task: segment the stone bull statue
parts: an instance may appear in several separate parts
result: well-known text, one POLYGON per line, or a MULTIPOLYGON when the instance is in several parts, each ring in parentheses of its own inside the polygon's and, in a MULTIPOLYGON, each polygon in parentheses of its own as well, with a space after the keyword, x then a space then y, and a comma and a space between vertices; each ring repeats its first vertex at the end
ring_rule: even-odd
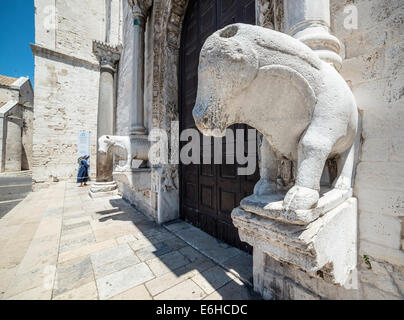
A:
POLYGON ((148 154, 150 147, 150 143, 147 139, 137 138, 132 139, 128 136, 108 136, 106 135, 99 138, 98 143, 98 148, 99 152, 107 153, 112 151, 113 153, 118 155, 120 154, 119 149, 124 149, 126 152, 126 164, 123 166, 117 166, 114 170, 119 172, 126 171, 130 171, 132 166, 132 161, 133 159, 137 160, 148 161, 148 154))
MULTIPOLYGON (((338 175, 334 182, 334 188, 345 190, 351 188, 354 152, 353 142, 357 133, 358 113, 354 97, 346 82, 332 66, 323 61, 307 46, 298 40, 285 34, 257 26, 242 24, 233 24, 216 32, 207 39, 200 54, 198 92, 193 114, 198 129, 205 135, 220 137, 224 135, 226 128, 235 123, 245 123, 260 131, 276 154, 297 162, 297 168, 295 184, 287 193, 283 201, 284 208, 294 210, 307 210, 315 207, 319 199, 320 179, 327 159, 336 157, 338 166, 338 175)), ((261 177, 255 189, 269 188, 271 183, 261 177)))

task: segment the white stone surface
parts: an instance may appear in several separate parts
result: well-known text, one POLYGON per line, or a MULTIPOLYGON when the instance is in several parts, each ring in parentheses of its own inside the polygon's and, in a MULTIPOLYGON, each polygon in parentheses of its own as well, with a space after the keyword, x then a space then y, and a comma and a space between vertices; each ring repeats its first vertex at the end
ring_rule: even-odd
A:
MULTIPOLYGON (((347 200, 337 207, 304 227, 276 221, 270 218, 266 218, 238 208, 234 209, 232 214, 233 222, 239 230, 240 238, 253 246, 255 250, 262 251, 278 260, 287 262, 297 266, 313 276, 318 275, 318 270, 331 275, 331 282, 343 286, 348 289, 358 289, 356 265, 357 265, 357 206, 355 197, 347 200)), ((255 265, 254 271, 260 272, 255 265)), ((259 276, 255 275, 256 282, 259 276)))
POLYGON ((17 172, 21 170, 32 170, 32 153, 33 131, 33 109, 34 95, 32 86, 29 78, 21 77, 14 81, 10 86, 0 86, 0 102, 5 102, 0 111, 1 126, 0 143, 0 155, 1 171, 17 172))
POLYGON ((116 166, 115 171, 120 172, 131 171, 132 167, 132 161, 135 160, 149 161, 149 151, 151 143, 148 140, 147 136, 109 136, 106 135, 99 138, 98 144, 100 152, 106 153, 111 152, 119 156, 123 153, 126 158, 126 164, 121 166, 116 166))
POLYGON ((91 133, 91 144, 90 173, 95 175, 96 145, 97 112, 98 98, 99 74, 98 67, 89 68, 83 65, 77 66, 36 55, 35 60, 36 65, 35 80, 35 98, 33 152, 33 180, 38 181, 46 181, 52 176, 60 178, 71 178, 76 176, 78 168, 77 161, 77 155, 78 131, 88 129, 91 133))
POLYGON ((355 100, 350 89, 344 80, 333 67, 319 59, 315 52, 298 40, 284 34, 264 28, 242 24, 233 24, 218 31, 207 39, 201 51, 198 78, 198 91, 196 104, 193 113, 198 129, 206 135, 222 136, 227 127, 235 123, 246 123, 258 129, 265 137, 277 153, 291 160, 298 160, 296 183, 288 192, 284 200, 284 207, 292 209, 309 209, 315 206, 319 198, 320 179, 327 158, 343 153, 340 168, 341 172, 335 183, 336 188, 350 189, 353 164, 353 151, 352 145, 357 132, 358 116, 355 100))
POLYGON ((99 279, 96 281, 100 299, 108 299, 114 296, 146 282, 154 278, 154 275, 145 263, 140 263, 133 266, 117 272, 111 274, 99 279))

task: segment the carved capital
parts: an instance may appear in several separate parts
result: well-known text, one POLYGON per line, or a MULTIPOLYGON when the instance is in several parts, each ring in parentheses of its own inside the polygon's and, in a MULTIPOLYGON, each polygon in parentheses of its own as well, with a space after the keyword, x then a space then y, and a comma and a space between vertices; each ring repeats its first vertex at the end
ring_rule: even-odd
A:
POLYGON ((122 50, 122 46, 111 46, 105 43, 98 41, 93 41, 93 52, 97 58, 100 62, 101 67, 108 67, 114 69, 115 65, 119 61, 122 50))
POLYGON ((129 4, 132 9, 133 18, 136 20, 137 19, 141 21, 145 20, 151 7, 153 3, 153 0, 128 0, 129 4))
POLYGON ((274 29, 274 1, 263 0, 259 0, 255 3, 257 4, 256 9, 257 25, 268 28, 273 29, 274 29))
POLYGON ((282 31, 283 13, 283 0, 256 0, 256 19, 257 25, 267 28, 279 31, 282 31))

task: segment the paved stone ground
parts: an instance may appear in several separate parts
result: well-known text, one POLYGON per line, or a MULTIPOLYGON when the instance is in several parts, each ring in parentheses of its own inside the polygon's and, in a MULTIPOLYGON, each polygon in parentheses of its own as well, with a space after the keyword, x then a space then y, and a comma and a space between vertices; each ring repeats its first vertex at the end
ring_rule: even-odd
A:
POLYGON ((32 182, 31 176, 19 173, 12 174, 7 173, 7 174, 2 173, 0 176, 0 219, 21 202, 28 194, 32 189, 32 182))
POLYGON ((183 222, 175 222, 165 226, 159 226, 143 215, 137 212, 127 203, 119 197, 90 200, 87 188, 78 188, 75 183, 60 182, 47 189, 31 193, 11 211, 0 220, 0 299, 7 299, 143 299, 243 299, 258 299, 249 286, 240 281, 236 275, 248 278, 251 271, 246 271, 245 264, 234 262, 248 256, 236 249, 219 242, 201 231, 183 222), (193 247, 199 247, 206 250, 205 255, 193 247), (211 259, 218 256, 217 263, 211 259))

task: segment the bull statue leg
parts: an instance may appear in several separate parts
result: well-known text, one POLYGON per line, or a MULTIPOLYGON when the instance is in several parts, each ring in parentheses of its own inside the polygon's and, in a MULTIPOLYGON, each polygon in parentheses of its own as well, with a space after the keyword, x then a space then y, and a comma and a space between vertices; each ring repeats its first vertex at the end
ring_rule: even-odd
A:
POLYGON ((283 204, 285 208, 290 210, 305 209, 311 209, 316 205, 319 199, 320 183, 321 176, 327 159, 330 154, 335 142, 329 134, 327 135, 325 130, 327 126, 318 126, 311 124, 303 136, 298 145, 298 166, 295 186, 291 188, 285 196, 283 204))
POLYGON ((347 190, 352 188, 352 180, 355 156, 355 143, 339 157, 337 159, 337 163, 338 175, 333 184, 334 188, 342 190, 347 190))
POLYGON ((268 195, 272 193, 276 192, 276 184, 277 166, 276 155, 265 137, 266 136, 262 136, 262 140, 260 148, 260 180, 256 184, 254 188, 254 194, 258 196, 263 195, 268 195))
POLYGON ((129 155, 127 159, 127 160, 124 166, 121 166, 117 165, 115 169, 116 172, 123 172, 130 171, 131 169, 131 165, 132 157, 131 159, 129 155))

